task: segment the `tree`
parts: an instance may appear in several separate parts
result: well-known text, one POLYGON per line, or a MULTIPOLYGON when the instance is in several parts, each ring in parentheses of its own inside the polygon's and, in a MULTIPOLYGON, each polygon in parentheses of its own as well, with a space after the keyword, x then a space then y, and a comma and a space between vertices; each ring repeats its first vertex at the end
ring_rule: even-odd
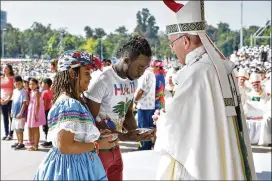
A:
MULTIPOLYGON (((249 28, 247 29, 244 28, 244 45, 250 46, 251 44, 251 38, 250 40, 251 35, 252 35, 261 27, 257 26, 252 25, 254 26, 249 26, 249 28)), ((256 39, 256 45, 269 45, 270 41, 269 39, 256 39)), ((260 35, 263 36, 270 36, 270 31, 271 31, 270 27, 269 27, 264 30, 264 32, 260 35)))
POLYGON ((36 32, 43 33, 41 34, 46 34, 53 31, 51 29, 51 24, 48 24, 47 27, 41 24, 42 23, 34 22, 31 27, 30 29, 31 29, 36 32))
POLYGON ((115 31, 116 33, 121 34, 127 34, 128 31, 125 26, 122 26, 118 27, 115 31))
MULTIPOLYGON (((21 47, 19 43, 20 42, 21 32, 20 33, 19 29, 15 28, 10 24, 6 24, 6 31, 4 33, 4 40, 5 46, 4 44, 5 57, 14 57, 18 56, 21 52, 21 47)), ((1 34, 2 36, 2 32, 1 30, 1 34)), ((2 43, 2 41, 0 42, 2 43)), ((2 46, 2 44, 0 45, 2 46)), ((2 54, 2 51, 1 52, 2 54)))
POLYGON ((157 55, 158 55, 159 58, 164 59, 170 59, 171 57, 171 49, 168 43, 168 38, 166 34, 162 32, 160 32, 159 36, 159 40, 160 44, 157 55))
MULTIPOLYGON (((23 31, 21 31, 10 24, 6 24, 5 39, 5 57, 17 57, 20 55, 40 56, 45 55, 45 57, 55 58, 64 51, 74 49, 83 50, 100 56, 101 52, 101 39, 103 38, 102 44, 103 56, 104 58, 109 57, 116 56, 117 52, 128 40, 131 36, 138 35, 142 35, 149 41, 154 55, 162 59, 168 59, 172 57, 170 46, 169 48, 167 35, 163 32, 158 33, 159 28, 156 25, 155 17, 151 15, 148 9, 144 8, 136 14, 137 25, 134 32, 130 34, 125 26, 120 26, 112 33, 107 34, 102 28, 95 28, 93 29, 88 26, 84 27, 85 37, 73 35, 67 32, 66 28, 54 29, 51 28, 51 24, 45 25, 38 22, 34 22, 31 27, 23 31)), ((228 23, 221 22, 215 27, 206 23, 206 29, 207 33, 221 51, 227 56, 233 52, 234 47, 240 43, 240 32, 231 30, 228 23)), ((250 38, 251 34, 254 34, 259 27, 253 25, 243 29, 244 33, 244 45, 250 46, 250 38)), ((270 41, 269 39, 256 39, 256 45, 268 45, 270 41)), ((269 36, 272 28, 268 28, 263 32, 262 36, 269 36)))
POLYGON ((105 29, 99 28, 95 28, 94 33, 95 31, 94 37, 93 35, 94 39, 97 39, 102 38, 106 35, 107 35, 105 31, 103 30, 105 29))
POLYGON ((217 31, 219 35, 223 33, 227 33, 231 31, 229 27, 229 24, 227 23, 220 22, 218 25, 217 31))
POLYGON ((157 36, 159 28, 160 27, 156 26, 156 21, 154 16, 150 14, 149 10, 147 8, 143 8, 142 11, 138 11, 136 15, 137 21, 137 25, 134 31, 138 33, 140 35, 146 37, 149 42, 154 49, 155 45, 155 44, 158 40, 158 36, 157 36))
POLYGON ((62 41, 61 45, 59 49, 59 54, 63 53, 64 51, 71 50, 75 50, 77 49, 76 42, 77 44, 76 39, 73 35, 69 34, 65 36, 62 41))
POLYGON ((94 33, 93 29, 88 26, 85 26, 84 30, 85 32, 85 37, 86 39, 91 38, 92 38, 94 33))
POLYGON ((214 27, 214 26, 206 24, 206 31, 209 36, 210 37, 212 41, 216 42, 217 41, 217 37, 218 31, 217 33, 217 28, 214 27))
POLYGON ((82 48, 79 48, 89 53, 94 53, 96 44, 95 40, 92 38, 88 38, 84 44, 83 44, 82 48))
POLYGON ((57 47, 59 43, 60 39, 60 35, 56 32, 54 32, 50 38, 47 42, 47 43, 44 48, 45 53, 45 57, 50 58, 57 58, 58 54, 58 49, 57 47))
POLYGON ((110 55, 107 54, 107 49, 103 40, 102 39, 101 37, 99 40, 98 38, 95 42, 95 48, 94 53, 101 58, 105 58, 106 58, 110 55), (102 57, 101 56, 101 50, 102 52, 102 57))

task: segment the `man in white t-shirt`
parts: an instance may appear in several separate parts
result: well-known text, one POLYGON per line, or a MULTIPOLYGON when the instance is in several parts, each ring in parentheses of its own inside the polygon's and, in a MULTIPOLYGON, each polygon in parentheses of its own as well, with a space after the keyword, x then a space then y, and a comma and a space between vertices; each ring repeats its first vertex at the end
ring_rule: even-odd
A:
MULTIPOLYGON (((138 127, 141 128, 149 128, 154 127, 152 116, 154 115, 155 109, 155 95, 156 83, 156 79, 153 68, 148 68, 140 78, 139 77, 137 89, 134 99, 137 104, 138 113, 137 111, 138 119, 138 127)), ((139 150, 151 150, 152 146, 152 141, 143 141, 139 147, 139 150)))
MULTIPOLYGON (((138 134, 141 132, 134 130, 138 128, 133 113, 133 99, 137 85, 135 80, 141 77, 149 65, 151 61, 152 52, 147 40, 139 36, 135 36, 128 41, 117 53, 119 61, 110 68, 102 72, 102 73, 94 82, 84 94, 86 99, 89 110, 96 119, 96 124, 99 129, 109 129, 113 132, 118 133, 119 140, 124 141, 134 141, 151 140, 155 134, 151 133, 138 134), (122 132, 124 127, 128 132, 122 132)), ((123 165, 122 158, 119 146, 116 146, 108 150, 100 150, 99 155, 105 169, 109 181, 114 180, 123 180, 123 165)))

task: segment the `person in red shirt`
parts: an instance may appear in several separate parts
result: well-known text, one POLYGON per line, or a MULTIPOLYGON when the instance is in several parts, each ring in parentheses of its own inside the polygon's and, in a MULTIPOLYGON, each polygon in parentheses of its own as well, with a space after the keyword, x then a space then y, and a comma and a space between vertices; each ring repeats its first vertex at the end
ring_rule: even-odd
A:
POLYGON ((46 147, 52 147, 52 142, 47 142, 48 128, 48 121, 47 119, 48 113, 52 105, 52 103, 53 95, 51 90, 52 80, 49 78, 47 78, 42 80, 42 87, 43 91, 42 93, 42 97, 44 101, 45 112, 46 118, 46 123, 43 127, 43 130, 45 134, 45 138, 46 140, 45 142, 41 144, 41 146, 46 147))

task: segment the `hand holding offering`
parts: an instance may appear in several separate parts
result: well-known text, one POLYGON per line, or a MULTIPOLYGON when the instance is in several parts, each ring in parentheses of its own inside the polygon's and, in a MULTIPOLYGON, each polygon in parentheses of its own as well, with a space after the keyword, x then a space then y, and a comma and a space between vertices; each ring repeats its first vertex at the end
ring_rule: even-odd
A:
POLYGON ((157 109, 152 117, 153 121, 153 124, 156 125, 156 123, 158 120, 161 113, 161 112, 165 113, 165 109, 164 108, 160 110, 157 109))

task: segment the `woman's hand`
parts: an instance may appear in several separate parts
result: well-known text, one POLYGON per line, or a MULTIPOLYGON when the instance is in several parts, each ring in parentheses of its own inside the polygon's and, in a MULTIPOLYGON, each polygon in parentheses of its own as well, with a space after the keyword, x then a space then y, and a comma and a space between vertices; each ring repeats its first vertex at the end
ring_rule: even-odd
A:
POLYGON ((6 100, 1 100, 1 105, 5 105, 10 101, 8 100, 4 101, 6 100))
POLYGON ((97 142, 99 145, 99 149, 107 149, 115 147, 117 144, 118 146, 118 141, 119 141, 118 139, 113 142, 110 142, 113 138, 112 134, 111 136, 109 136, 98 141, 97 142))

